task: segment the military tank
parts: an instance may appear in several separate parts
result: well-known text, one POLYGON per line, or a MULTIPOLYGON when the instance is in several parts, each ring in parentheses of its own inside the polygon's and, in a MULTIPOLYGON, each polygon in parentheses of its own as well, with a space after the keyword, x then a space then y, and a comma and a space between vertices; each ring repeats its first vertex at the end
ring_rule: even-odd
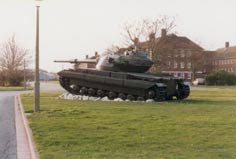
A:
POLYGON ((169 75, 156 75, 148 73, 144 73, 153 65, 152 61, 148 56, 146 52, 142 51, 129 51, 122 55, 112 54, 101 57, 99 60, 93 59, 81 60, 57 61, 54 62, 65 62, 75 64, 73 69, 63 70, 58 72, 60 85, 66 90, 70 93, 77 95, 84 95, 101 97, 108 96, 109 99, 120 98, 124 100, 127 99, 132 101, 134 100, 143 101, 148 99, 152 99, 156 101, 172 100, 175 96, 176 99, 184 99, 188 97, 190 93, 190 89, 188 85, 185 84, 183 79, 176 78, 169 75), (78 65, 82 63, 96 64, 96 69, 81 69, 78 65))

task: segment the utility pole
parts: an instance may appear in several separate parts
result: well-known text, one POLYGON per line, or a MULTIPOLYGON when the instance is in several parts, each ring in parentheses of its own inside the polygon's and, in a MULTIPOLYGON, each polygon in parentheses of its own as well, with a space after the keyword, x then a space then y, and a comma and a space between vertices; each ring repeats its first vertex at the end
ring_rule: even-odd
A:
POLYGON ((36 48, 35 52, 36 50, 35 57, 35 77, 34 94, 34 110, 35 112, 39 112, 40 110, 40 89, 39 72, 39 10, 40 6, 38 5, 36 5, 36 48))
POLYGON ((24 61, 24 90, 26 90, 26 67, 25 58, 24 61))

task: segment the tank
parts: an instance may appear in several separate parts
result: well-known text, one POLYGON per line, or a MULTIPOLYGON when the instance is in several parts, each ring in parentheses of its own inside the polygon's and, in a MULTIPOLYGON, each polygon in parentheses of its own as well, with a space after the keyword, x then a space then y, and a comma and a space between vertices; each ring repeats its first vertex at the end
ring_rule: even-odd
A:
POLYGON ((58 72, 60 85, 66 90, 70 93, 77 95, 84 95, 101 97, 108 96, 109 99, 119 98, 123 99, 143 101, 148 99, 152 99, 156 101, 160 101, 171 100, 174 98, 179 99, 184 99, 188 97, 190 93, 190 89, 188 85, 185 84, 183 79, 176 78, 172 76, 168 75, 161 74, 157 75, 148 73, 146 73, 153 64, 147 53, 143 51, 127 51, 124 55, 110 54, 102 57, 98 60, 94 59, 61 61, 54 61, 57 62, 65 62, 75 64, 73 69, 63 70, 58 72), (96 69, 81 69, 78 65, 83 63, 90 64, 88 63, 96 64, 96 69))

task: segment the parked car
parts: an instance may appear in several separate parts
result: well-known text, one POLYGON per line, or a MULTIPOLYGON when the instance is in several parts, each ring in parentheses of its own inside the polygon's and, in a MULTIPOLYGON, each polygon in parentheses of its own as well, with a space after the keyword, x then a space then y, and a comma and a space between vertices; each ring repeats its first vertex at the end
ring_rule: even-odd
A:
POLYGON ((203 78, 197 78, 192 82, 194 86, 195 85, 204 85, 205 81, 205 79, 203 78))

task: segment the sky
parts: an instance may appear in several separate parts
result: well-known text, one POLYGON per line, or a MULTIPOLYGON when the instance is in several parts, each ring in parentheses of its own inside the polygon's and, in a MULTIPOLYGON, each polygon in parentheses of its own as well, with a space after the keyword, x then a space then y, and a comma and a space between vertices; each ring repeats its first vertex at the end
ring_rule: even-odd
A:
MULTIPOLYGON (((112 45, 117 45, 121 47, 124 45, 124 23, 132 23, 144 19, 154 19, 160 15, 167 15, 171 17, 175 17, 177 26, 175 29, 179 36, 185 36, 202 46, 206 50, 215 50, 224 46, 225 42, 229 41, 231 46, 236 44, 236 0, 43 0, 40 5, 40 68, 44 69, 48 71, 56 72, 69 66, 61 63, 53 63, 54 60, 84 59, 86 55, 93 56, 95 51, 102 53, 112 45)), ((34 0, 0 0, 0 17, 1 21, 0 30, 0 45, 8 40, 11 36, 15 35, 15 39, 20 46, 29 50, 33 60, 31 67, 34 67, 36 23, 36 9, 34 0)))

